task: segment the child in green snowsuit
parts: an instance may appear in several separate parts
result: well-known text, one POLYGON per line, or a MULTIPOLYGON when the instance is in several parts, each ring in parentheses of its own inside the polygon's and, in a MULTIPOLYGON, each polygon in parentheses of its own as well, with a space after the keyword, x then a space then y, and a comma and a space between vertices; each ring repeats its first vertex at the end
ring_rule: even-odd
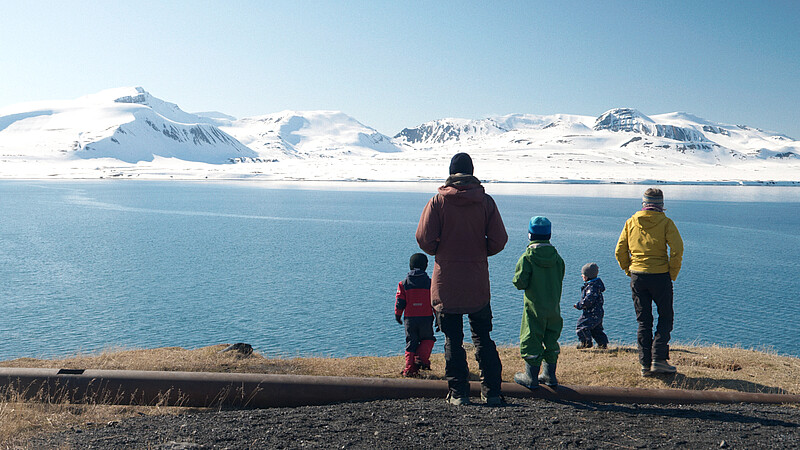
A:
POLYGON ((560 348, 558 342, 562 329, 563 323, 560 311, 560 303, 565 267, 564 261, 550 242, 551 232, 551 223, 546 217, 536 216, 529 221, 529 236, 530 242, 525 253, 519 259, 512 282, 517 289, 524 290, 524 307, 520 335, 520 353, 525 362, 525 371, 514 375, 515 382, 531 389, 538 388, 540 382, 553 387, 558 385, 555 374, 557 361, 560 348), (540 376, 540 365, 544 366, 540 376))

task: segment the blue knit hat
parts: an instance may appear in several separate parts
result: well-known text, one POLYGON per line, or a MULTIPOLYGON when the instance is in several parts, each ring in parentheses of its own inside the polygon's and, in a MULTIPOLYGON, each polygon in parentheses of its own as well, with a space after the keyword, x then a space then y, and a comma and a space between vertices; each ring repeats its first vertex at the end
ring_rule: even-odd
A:
POLYGON ((540 216, 535 216, 530 219, 528 232, 529 231, 530 240, 549 240, 551 237, 551 223, 546 217, 540 216))

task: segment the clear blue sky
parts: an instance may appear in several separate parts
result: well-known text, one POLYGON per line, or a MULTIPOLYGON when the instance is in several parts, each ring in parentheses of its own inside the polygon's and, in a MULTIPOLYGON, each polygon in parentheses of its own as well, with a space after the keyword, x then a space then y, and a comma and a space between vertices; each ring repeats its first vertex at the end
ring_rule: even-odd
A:
POLYGON ((142 86, 154 95, 191 112, 217 110, 240 118, 284 110, 332 109, 342 111, 388 135, 432 119, 448 117, 476 118, 510 113, 599 115, 612 107, 632 107, 650 115, 683 110, 716 122, 749 125, 780 132, 800 140, 800 1, 516 1, 432 2, 380 1, 137 1, 133 2, 1 1, 0 6, 0 106, 35 100, 70 99, 111 87, 142 86))

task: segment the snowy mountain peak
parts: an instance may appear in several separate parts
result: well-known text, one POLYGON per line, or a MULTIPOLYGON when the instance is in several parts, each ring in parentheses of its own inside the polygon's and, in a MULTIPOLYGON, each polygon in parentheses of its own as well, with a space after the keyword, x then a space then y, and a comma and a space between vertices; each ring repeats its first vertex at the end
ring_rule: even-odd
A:
POLYGON ((510 132, 529 133, 550 129, 549 134, 560 132, 568 134, 577 134, 591 132, 591 124, 594 118, 590 116, 583 116, 563 114, 547 115, 519 114, 507 114, 509 115, 493 116, 478 120, 451 118, 430 121, 413 128, 406 128, 396 135, 395 139, 410 145, 434 145, 452 142, 475 142, 505 135, 510 132))
POLYGON ((587 132, 591 130, 588 124, 594 121, 594 118, 590 116, 581 116, 564 114, 546 115, 520 114, 510 114, 507 115, 491 117, 500 127, 509 130, 522 130, 526 129, 535 130, 540 130, 556 128, 569 128, 577 132, 587 132))
POLYGON ((427 122, 413 128, 406 128, 396 135, 394 138, 410 144, 418 144, 422 143, 431 144, 440 144, 449 141, 459 141, 487 136, 500 134, 508 131, 491 118, 476 120, 448 118, 427 122))
POLYGON ((156 156, 216 164, 230 162, 231 158, 255 157, 256 153, 213 125, 213 120, 184 112, 177 105, 156 98, 141 87, 113 88, 73 100, 52 102, 51 107, 25 111, 0 118, 0 149, 4 154, 23 157, 48 157, 60 159, 112 158, 131 163, 152 161, 156 156))
MULTIPOLYGON (((673 124, 660 124, 637 110, 629 108, 618 108, 607 111, 598 117, 593 128, 596 131, 608 130, 614 132, 629 132, 670 139, 683 142, 708 142, 706 136, 700 131, 692 127, 685 127, 673 124)), ((688 113, 673 113, 672 118, 674 120, 682 118, 688 121, 688 113)))
POLYGON ((118 103, 127 103, 148 104, 148 100, 152 98, 150 94, 141 87, 136 87, 132 89, 136 92, 131 95, 127 95, 116 98, 114 101, 118 103))
POLYGON ((651 128, 655 123, 653 120, 635 109, 629 108, 616 108, 607 111, 597 118, 594 128, 595 131, 606 130, 617 132, 622 131, 651 134, 651 128))
POLYGON ((368 155, 376 152, 385 153, 398 152, 402 150, 402 145, 342 112, 325 110, 307 111, 296 111, 286 110, 281 112, 237 120, 221 128, 241 142, 257 152, 262 159, 278 158, 287 156, 292 158, 359 154, 368 155))
POLYGON ((74 102, 82 104, 89 104, 100 105, 107 104, 111 102, 120 103, 135 104, 152 107, 154 104, 159 105, 166 103, 154 97, 142 87, 125 87, 113 88, 104 90, 78 98, 74 102))

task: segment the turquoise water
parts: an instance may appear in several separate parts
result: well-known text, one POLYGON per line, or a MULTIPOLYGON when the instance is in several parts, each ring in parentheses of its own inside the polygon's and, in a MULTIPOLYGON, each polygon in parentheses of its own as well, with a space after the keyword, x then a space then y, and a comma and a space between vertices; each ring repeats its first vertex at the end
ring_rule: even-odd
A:
MULTIPOLYGON (((419 214, 433 192, 383 192, 289 189, 242 183, 234 184, 103 181, 1 181, 0 186, 0 358, 61 356, 110 348, 195 347, 221 343, 246 342, 267 355, 394 355, 403 351, 403 329, 393 321, 395 285, 406 274, 408 257, 418 250, 414 237, 419 214)), ((735 201, 738 187, 727 187, 726 201, 710 201, 705 194, 684 194, 672 201, 666 185, 668 214, 677 223, 686 245, 683 270, 675 286, 675 341, 773 348, 783 354, 800 355, 797 327, 800 323, 800 204, 796 190, 758 191, 759 201, 735 201)), ((623 223, 640 205, 636 197, 578 197, 554 188, 555 195, 494 195, 511 238, 505 250, 490 259, 496 341, 512 345, 517 341, 522 298, 510 283, 515 262, 526 246, 526 225, 530 215, 546 215, 553 223, 553 241, 567 264, 562 309, 565 322, 561 343, 575 342, 574 326, 579 313, 570 306, 578 300, 582 264, 597 261, 606 286, 606 331, 613 342, 635 343, 636 324, 627 279, 617 266, 612 252, 623 223)), ((441 351, 441 338, 434 351, 441 351)))

